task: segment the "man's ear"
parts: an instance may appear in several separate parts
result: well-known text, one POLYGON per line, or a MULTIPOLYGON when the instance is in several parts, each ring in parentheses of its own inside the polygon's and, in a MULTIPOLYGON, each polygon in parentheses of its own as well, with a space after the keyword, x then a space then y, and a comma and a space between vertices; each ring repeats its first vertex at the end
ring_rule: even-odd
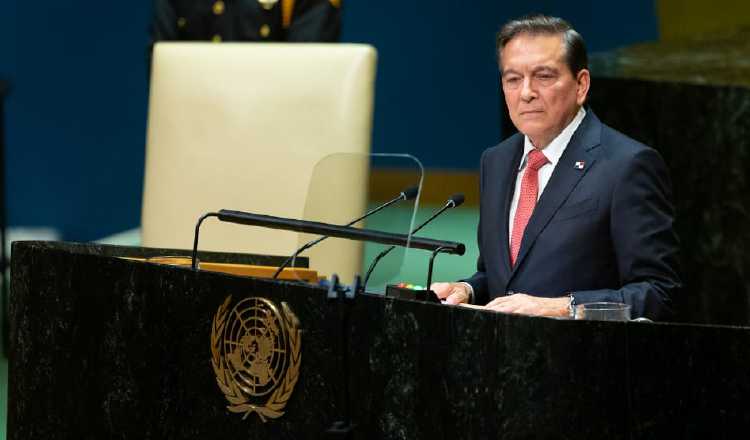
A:
POLYGON ((580 106, 584 104, 586 100, 590 86, 590 73, 587 69, 583 69, 578 72, 576 80, 577 80, 577 104, 580 106))

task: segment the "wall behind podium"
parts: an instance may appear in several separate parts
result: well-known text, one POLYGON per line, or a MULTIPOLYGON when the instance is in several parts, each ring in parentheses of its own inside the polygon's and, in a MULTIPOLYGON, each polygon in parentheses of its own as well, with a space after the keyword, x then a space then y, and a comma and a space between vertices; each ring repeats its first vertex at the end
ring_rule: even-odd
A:
MULTIPOLYGON (((66 240, 90 240, 139 226, 147 104, 145 54, 151 2, 35 2, 10 1, 0 16, 0 74, 13 82, 13 92, 7 104, 8 209, 10 226, 53 226, 66 240)), ((429 1, 377 2, 344 0, 343 41, 371 43, 379 49, 379 61, 373 146, 376 151, 407 151, 421 158, 429 168, 476 170, 481 151, 500 139, 500 119, 493 37, 500 24, 509 18, 535 10, 564 16, 582 31, 594 51, 657 38, 657 23, 653 0, 618 1, 614 3, 535 1, 429 1)))

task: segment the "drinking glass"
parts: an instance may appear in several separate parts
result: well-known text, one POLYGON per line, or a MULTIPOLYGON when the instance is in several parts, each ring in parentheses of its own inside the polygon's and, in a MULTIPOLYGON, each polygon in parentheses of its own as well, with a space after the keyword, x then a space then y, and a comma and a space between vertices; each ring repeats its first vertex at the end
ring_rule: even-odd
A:
POLYGON ((593 302, 576 306, 575 320, 590 320, 613 321, 629 321, 631 316, 631 308, 628 304, 612 302, 593 302))

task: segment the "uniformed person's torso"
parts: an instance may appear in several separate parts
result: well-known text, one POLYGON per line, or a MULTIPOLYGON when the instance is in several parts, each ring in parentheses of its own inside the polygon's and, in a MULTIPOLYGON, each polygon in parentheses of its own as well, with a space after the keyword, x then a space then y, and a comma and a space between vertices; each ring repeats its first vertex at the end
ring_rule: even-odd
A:
POLYGON ((171 9, 170 17, 166 18, 167 26, 174 26, 176 33, 172 34, 176 40, 199 41, 338 41, 340 29, 340 12, 341 0, 167 0, 171 9))
POLYGON ((245 41, 260 41, 264 40, 277 41, 285 39, 285 30, 282 24, 282 0, 217 0, 213 1, 177 0, 171 0, 177 19, 177 39, 182 40, 245 41))

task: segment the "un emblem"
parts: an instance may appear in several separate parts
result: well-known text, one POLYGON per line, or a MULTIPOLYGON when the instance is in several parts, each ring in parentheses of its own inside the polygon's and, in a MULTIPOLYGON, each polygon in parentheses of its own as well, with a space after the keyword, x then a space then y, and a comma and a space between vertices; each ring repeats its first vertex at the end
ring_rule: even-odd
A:
POLYGON ((243 299, 229 311, 231 300, 229 295, 214 316, 211 334, 211 362, 219 387, 229 403, 227 409, 234 413, 244 413, 243 420, 255 411, 263 422, 280 417, 298 379, 301 356, 301 340, 298 320, 286 303, 282 302, 282 313, 272 301, 256 297, 243 299))

